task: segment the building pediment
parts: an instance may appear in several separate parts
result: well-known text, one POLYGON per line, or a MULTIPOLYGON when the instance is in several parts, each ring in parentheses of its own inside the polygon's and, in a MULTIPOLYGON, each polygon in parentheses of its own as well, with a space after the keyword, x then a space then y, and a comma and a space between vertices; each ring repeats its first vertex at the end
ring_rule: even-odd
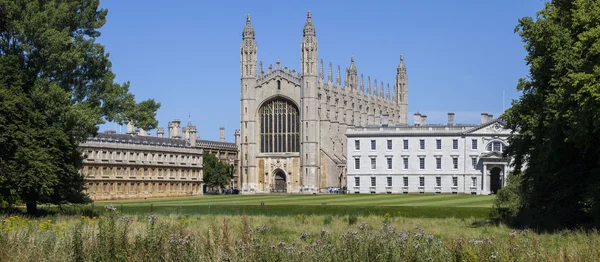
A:
POLYGON ((502 136, 506 136, 511 134, 511 130, 507 129, 505 124, 502 120, 496 119, 485 124, 478 126, 464 132, 467 135, 471 134, 476 135, 489 135, 496 136, 500 135, 502 136))

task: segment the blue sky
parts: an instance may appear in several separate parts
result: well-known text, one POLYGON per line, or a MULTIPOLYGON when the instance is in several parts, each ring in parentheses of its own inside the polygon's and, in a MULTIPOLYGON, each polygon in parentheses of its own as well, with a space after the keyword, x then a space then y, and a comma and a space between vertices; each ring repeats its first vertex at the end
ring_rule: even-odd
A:
MULTIPOLYGON (((400 54, 404 54, 409 80, 409 123, 412 123, 413 113, 417 111, 428 115, 428 123, 445 123, 447 112, 456 112, 456 123, 479 123, 480 112, 489 112, 497 116, 502 112, 504 91, 504 104, 507 108, 519 95, 515 88, 519 78, 527 75, 524 46, 514 29, 520 17, 534 15, 545 5, 543 0, 482 0, 359 1, 151 1, 101 1, 101 7, 108 9, 107 22, 98 41, 104 45, 109 53, 118 82, 130 81, 132 91, 138 100, 153 98, 162 104, 157 114, 160 126, 166 128, 169 121, 176 118, 186 125, 189 114, 202 139, 218 140, 220 126, 225 127, 227 140, 232 142, 234 129, 239 129, 239 92, 240 88, 239 55, 241 36, 247 13, 251 16, 258 46, 258 58, 266 68, 280 58, 282 65, 299 70, 300 44, 307 11, 311 10, 319 44, 319 57, 327 65, 331 62, 345 70, 353 55, 359 73, 393 85, 400 54)), ((118 128, 117 124, 109 123, 101 126, 101 130, 118 128)))

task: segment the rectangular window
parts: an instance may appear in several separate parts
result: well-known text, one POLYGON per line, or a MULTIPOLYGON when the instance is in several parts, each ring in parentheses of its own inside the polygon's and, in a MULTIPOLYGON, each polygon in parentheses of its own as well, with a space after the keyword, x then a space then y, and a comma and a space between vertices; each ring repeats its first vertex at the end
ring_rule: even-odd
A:
POLYGON ((441 150, 441 139, 437 139, 436 142, 436 148, 437 150, 441 150))
POLYGON ((472 185, 470 186, 475 187, 477 186, 477 178, 476 177, 472 177, 472 185))
POLYGON ((458 148, 458 139, 453 139, 453 150, 457 150, 458 148))
POLYGON ((387 140, 387 148, 388 150, 392 150, 392 140, 387 140))
POLYGON ((404 187, 408 187, 409 181, 408 177, 403 177, 403 183, 404 187))
POLYGON ((360 186, 360 177, 355 177, 355 186, 358 187, 360 186))
POLYGON ((360 169, 360 159, 358 156, 357 159, 356 157, 354 161, 355 163, 355 168, 356 170, 360 169))
POLYGON ((371 159, 371 169, 376 169, 376 158, 374 157, 372 158, 371 159))
POLYGON ((424 157, 420 157, 419 159, 420 161, 420 167, 418 167, 422 170, 426 169, 425 168, 425 159, 424 157))
POLYGON ((436 160, 436 169, 440 170, 442 165, 441 162, 441 157, 437 157, 436 160))
POLYGON ((404 139, 403 142, 403 148, 404 150, 408 150, 409 148, 409 146, 408 139, 404 139))
POLYGON ((453 157, 453 169, 458 169, 458 159, 457 157, 453 157))
POLYGON ((376 150, 376 140, 371 140, 371 150, 376 150))
POLYGON ((426 140, 422 139, 420 141, 420 149, 423 150, 425 149, 425 141, 426 140))
POLYGON ((472 149, 476 150, 477 148, 477 139, 472 139, 472 149))
POLYGON ((392 177, 387 177, 387 185, 388 187, 392 187, 392 177))
POLYGON ((408 160, 408 157, 404 157, 403 159, 404 169, 408 169, 408 162, 409 164, 408 160))
POLYGON ((453 187, 457 187, 458 185, 458 179, 457 177, 453 177, 452 179, 452 183, 453 187))
POLYGON ((387 169, 390 170, 392 169, 392 159, 393 158, 389 157, 387 159, 387 169))
POLYGON ((355 140, 355 150, 360 150, 360 141, 359 140, 355 140))
POLYGON ((376 185, 376 178, 375 177, 371 177, 371 187, 375 187, 376 185))
POLYGON ((420 177, 420 187, 424 187, 425 185, 425 178, 424 177, 420 177))
POLYGON ((478 158, 474 157, 472 159, 472 169, 474 169, 474 171, 477 167, 477 159, 478 158))
POLYGON ((436 177, 436 185, 437 187, 441 187, 441 177, 436 177))

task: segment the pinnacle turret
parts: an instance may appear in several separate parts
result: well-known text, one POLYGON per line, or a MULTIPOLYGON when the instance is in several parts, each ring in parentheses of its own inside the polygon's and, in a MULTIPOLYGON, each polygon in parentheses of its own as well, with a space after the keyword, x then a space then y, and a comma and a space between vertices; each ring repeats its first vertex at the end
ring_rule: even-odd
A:
POLYGON ((319 77, 321 82, 325 81, 324 80, 324 74, 323 61, 321 58, 320 63, 319 77))
POLYGON ((316 34, 316 30, 313 24, 312 23, 312 15, 310 11, 308 11, 307 18, 307 20, 305 24, 303 32, 305 37, 308 36, 315 36, 316 34))
POLYGON ((246 25, 243 30, 243 39, 254 39, 254 30, 251 24, 250 14, 248 14, 247 17, 246 21, 246 25))
POLYGON ((340 66, 338 65, 337 69, 336 82, 336 86, 340 87, 341 85, 341 77, 340 66))
POLYGON ((330 61, 329 65, 328 74, 328 85, 330 85, 330 87, 333 83, 332 70, 332 64, 330 61))
POLYGON ((361 74, 360 85, 360 89, 359 93, 364 95, 364 79, 363 74, 361 74))

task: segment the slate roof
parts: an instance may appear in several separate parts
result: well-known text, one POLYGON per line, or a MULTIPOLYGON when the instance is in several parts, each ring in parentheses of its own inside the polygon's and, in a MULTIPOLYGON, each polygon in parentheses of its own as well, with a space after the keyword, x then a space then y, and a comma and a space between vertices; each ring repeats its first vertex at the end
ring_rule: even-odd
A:
POLYGON ((90 141, 101 141, 105 142, 126 143, 132 144, 153 145, 160 146, 183 147, 189 147, 191 146, 189 142, 183 139, 165 138, 149 136, 144 136, 124 134, 114 134, 100 133, 95 137, 91 137, 87 139, 90 141))

